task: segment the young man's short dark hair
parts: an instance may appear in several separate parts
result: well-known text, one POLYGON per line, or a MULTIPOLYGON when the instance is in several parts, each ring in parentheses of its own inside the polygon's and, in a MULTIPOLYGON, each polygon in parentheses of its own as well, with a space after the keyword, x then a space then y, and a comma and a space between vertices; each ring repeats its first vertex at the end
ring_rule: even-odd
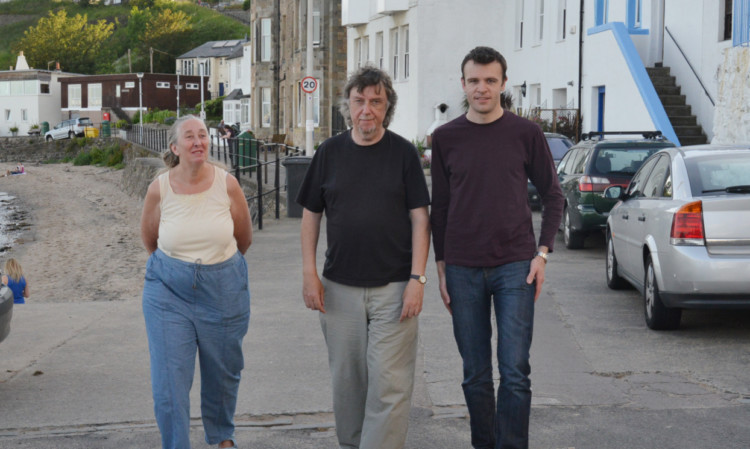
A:
POLYGON ((461 66, 462 78, 464 77, 464 68, 468 61, 474 61, 475 63, 485 65, 493 62, 497 62, 502 66, 503 74, 503 80, 507 80, 507 62, 503 56, 496 50, 492 48, 483 46, 478 46, 471 50, 466 56, 462 62, 461 66))

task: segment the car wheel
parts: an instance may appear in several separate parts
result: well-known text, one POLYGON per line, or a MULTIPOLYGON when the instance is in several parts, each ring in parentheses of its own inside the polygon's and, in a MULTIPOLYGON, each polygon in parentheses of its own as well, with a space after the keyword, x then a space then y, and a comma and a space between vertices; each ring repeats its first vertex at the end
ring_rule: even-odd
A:
POLYGON ((53 140, 52 136, 46 136, 46 140, 47 142, 51 142, 53 140))
POLYGON ((564 210, 563 225, 563 237, 566 248, 571 249, 578 249, 583 248, 584 244, 584 236, 582 233, 571 230, 570 217, 567 206, 564 210))
POLYGON ((68 138, 73 139, 75 137, 75 133, 71 131, 71 132, 68 133, 68 138))
POLYGON ((627 281, 618 275, 618 264, 614 249, 611 233, 607 230, 606 239, 607 244, 606 265, 606 276, 607 284, 610 289, 617 290, 627 287, 627 281))
POLYGON ((669 308, 664 305, 660 297, 659 288, 657 284, 651 256, 648 256, 645 274, 643 293, 645 318, 647 326, 653 330, 670 330, 677 329, 680 324, 682 309, 676 308, 669 308))

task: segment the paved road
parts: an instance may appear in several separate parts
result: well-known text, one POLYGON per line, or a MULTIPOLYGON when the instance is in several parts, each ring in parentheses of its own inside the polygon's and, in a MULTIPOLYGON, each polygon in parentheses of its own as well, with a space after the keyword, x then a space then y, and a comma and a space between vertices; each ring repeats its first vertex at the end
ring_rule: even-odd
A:
MULTIPOLYGON (((612 292, 605 286, 603 238, 590 237, 585 250, 567 251, 560 240, 547 272, 548 283, 537 306, 532 362, 534 396, 531 425, 531 448, 750 448, 750 350, 750 314, 734 312, 685 312, 681 331, 660 333, 647 330, 643 321, 640 298, 634 290, 612 292)), ((81 304, 30 304, 17 308, 11 335, 0 347, 0 448, 143 448, 160 446, 151 407, 147 348, 139 298, 128 298, 118 302, 81 304)), ((252 319, 245 345, 246 364, 238 409, 238 440, 244 448, 335 448, 326 353, 316 314, 305 309, 300 298, 301 270, 298 244, 299 219, 267 220, 248 254, 252 294, 252 319)), ((470 448, 460 383, 460 361, 452 335, 450 320, 439 299, 433 263, 429 263, 425 308, 420 320, 420 342, 418 374, 407 448, 470 448)), ((193 448, 204 448, 196 388, 193 395, 193 448)))

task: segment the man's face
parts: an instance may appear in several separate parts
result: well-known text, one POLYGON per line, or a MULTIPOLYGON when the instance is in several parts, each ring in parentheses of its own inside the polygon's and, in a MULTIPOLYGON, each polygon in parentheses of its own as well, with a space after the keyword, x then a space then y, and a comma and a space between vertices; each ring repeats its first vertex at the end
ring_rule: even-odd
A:
POLYGON ((470 109, 476 113, 483 114, 488 114, 501 109, 500 97, 505 88, 505 83, 504 74, 502 66, 499 62, 495 61, 488 64, 478 64, 471 59, 464 65, 464 76, 462 79, 462 86, 467 98, 470 109))
POLYGON ((381 138, 385 130, 383 126, 383 122, 388 108, 388 103, 385 89, 380 85, 366 87, 360 92, 355 89, 351 89, 349 97, 349 106, 355 140, 368 143, 375 143, 381 138))

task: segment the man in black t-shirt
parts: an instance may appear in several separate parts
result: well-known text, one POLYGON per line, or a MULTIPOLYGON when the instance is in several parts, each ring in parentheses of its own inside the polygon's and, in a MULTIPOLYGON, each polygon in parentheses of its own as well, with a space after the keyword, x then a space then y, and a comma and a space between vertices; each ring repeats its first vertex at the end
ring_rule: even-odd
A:
POLYGON ((350 130, 323 142, 316 152, 296 200, 304 207, 301 230, 303 261, 303 297, 307 307, 320 312, 321 325, 328 349, 333 388, 333 403, 338 441, 341 448, 374 449, 401 449, 405 443, 413 384, 417 346, 417 317, 421 310, 426 279, 424 275, 429 248, 429 194, 416 148, 405 139, 386 129, 394 112, 397 97, 387 73, 372 67, 364 67, 351 77, 345 87, 342 114, 352 126, 350 130), (326 217, 327 249, 322 282, 317 272, 316 251, 323 212, 326 217))

